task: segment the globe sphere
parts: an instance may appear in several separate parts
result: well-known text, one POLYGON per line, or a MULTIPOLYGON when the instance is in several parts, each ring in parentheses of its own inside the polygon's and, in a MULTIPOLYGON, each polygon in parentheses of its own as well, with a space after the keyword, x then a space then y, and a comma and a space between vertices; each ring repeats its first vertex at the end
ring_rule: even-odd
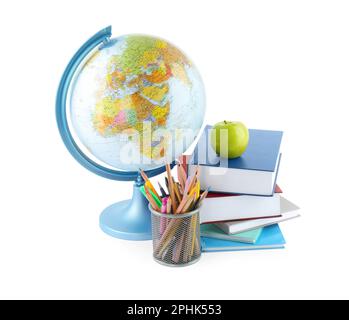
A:
POLYGON ((185 54, 173 45, 162 39, 144 35, 127 35, 110 40, 91 53, 84 62, 75 76, 70 91, 70 122, 79 140, 91 157, 114 169, 127 171, 148 170, 156 168, 174 160, 192 144, 203 123, 205 111, 205 95, 203 83, 197 69, 185 54))

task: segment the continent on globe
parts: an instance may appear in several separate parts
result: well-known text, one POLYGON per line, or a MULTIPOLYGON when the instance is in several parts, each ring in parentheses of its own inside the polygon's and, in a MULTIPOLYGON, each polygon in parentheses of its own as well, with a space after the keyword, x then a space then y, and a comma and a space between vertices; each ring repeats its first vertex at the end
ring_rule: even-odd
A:
MULTIPOLYGON (((186 56, 176 47, 164 40, 150 36, 138 35, 129 35, 112 40, 110 46, 96 52, 84 65, 77 79, 73 93, 72 106, 73 118, 80 118, 75 124, 84 144, 100 159, 112 165, 121 167, 119 158, 114 161, 110 152, 98 151, 104 149, 102 140, 97 143, 98 138, 91 131, 87 134, 82 133, 88 130, 81 125, 83 119, 87 120, 85 112, 89 109, 91 127, 102 138, 116 145, 114 157, 118 157, 117 152, 121 152, 122 147, 125 143, 133 141, 132 133, 137 132, 138 141, 134 140, 134 144, 141 155, 152 161, 162 159, 165 155, 167 147, 174 141, 185 138, 179 134, 175 134, 175 130, 180 128, 193 130, 196 135, 202 124, 204 113, 204 89, 199 76, 195 68, 186 56), (153 133, 159 129, 168 130, 172 135, 165 135, 156 141, 151 140, 153 133), (126 141, 120 140, 121 135, 126 133, 130 136, 126 141), (145 131, 144 123, 150 124, 150 133, 145 131), (88 94, 86 90, 93 91, 93 95, 88 94), (150 137, 151 143, 147 143, 150 137)), ((186 145, 192 141, 185 141, 186 145)))
MULTIPOLYGON (((151 130, 155 130, 160 126, 165 126, 171 106, 168 98, 169 86, 167 82, 172 76, 177 76, 187 85, 191 85, 190 81, 186 76, 184 65, 190 66, 189 60, 177 49, 165 41, 145 36, 130 36, 126 38, 126 46, 121 55, 113 55, 108 62, 108 71, 102 90, 98 90, 100 94, 93 117, 94 128, 102 135, 107 136, 120 133, 126 129, 134 128, 142 133, 143 121, 151 121, 151 130), (111 91, 107 97, 103 96, 104 91, 111 91), (113 98, 113 92, 119 93, 113 98)), ((160 148, 144 148, 143 139, 140 134, 140 151, 150 158, 155 158, 163 157, 166 141, 162 139, 160 148)))

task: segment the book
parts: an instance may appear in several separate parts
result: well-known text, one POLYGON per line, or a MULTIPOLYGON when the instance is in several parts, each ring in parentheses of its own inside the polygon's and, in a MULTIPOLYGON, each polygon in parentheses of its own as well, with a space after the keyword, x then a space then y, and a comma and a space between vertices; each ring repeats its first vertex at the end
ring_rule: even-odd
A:
POLYGON ((224 240, 240 242, 249 243, 255 243, 258 239, 261 233, 263 228, 256 229, 231 235, 225 233, 219 228, 213 224, 204 224, 200 226, 200 232, 201 236, 208 238, 220 239, 224 240))
POLYGON ((201 237, 201 243, 202 251, 205 252, 233 251, 247 250, 276 249, 283 248, 286 242, 278 225, 276 224, 263 228, 262 232, 259 238, 255 244, 237 242, 210 238, 205 237, 201 237))
POLYGON ((281 216, 272 218, 237 221, 220 223, 214 224, 219 228, 226 234, 240 234, 241 232, 245 232, 251 230, 275 224, 292 219, 296 218, 300 216, 300 208, 296 205, 290 201, 283 197, 280 197, 280 210, 281 216))
POLYGON ((261 196, 239 195, 216 193, 209 192, 200 209, 200 223, 211 223, 215 222, 251 219, 271 217, 275 217, 280 216, 280 197, 281 189, 277 186, 276 186, 274 195, 270 196, 261 196))
POLYGON ((281 155, 280 150, 283 132, 276 131, 249 129, 249 143, 245 152, 241 157, 233 159, 220 158, 212 148, 210 142, 210 133, 213 126, 206 126, 195 148, 188 167, 190 175, 194 172, 196 165, 200 165, 200 180, 202 189, 211 188, 211 191, 255 195, 260 195, 271 196, 274 192, 281 155))

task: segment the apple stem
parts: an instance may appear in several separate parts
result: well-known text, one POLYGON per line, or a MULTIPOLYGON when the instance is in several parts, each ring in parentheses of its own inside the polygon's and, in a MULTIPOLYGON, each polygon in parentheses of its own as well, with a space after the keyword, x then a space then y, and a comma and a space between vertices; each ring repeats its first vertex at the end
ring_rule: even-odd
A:
POLYGON ((224 120, 224 123, 227 124, 227 122, 228 121, 224 120))

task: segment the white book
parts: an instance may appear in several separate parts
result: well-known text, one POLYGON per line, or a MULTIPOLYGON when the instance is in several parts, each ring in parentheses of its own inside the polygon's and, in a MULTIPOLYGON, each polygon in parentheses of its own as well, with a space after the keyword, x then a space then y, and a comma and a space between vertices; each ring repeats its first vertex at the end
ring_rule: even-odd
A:
MULTIPOLYGON (((251 195, 263 195, 268 196, 272 195, 277 175, 277 170, 279 163, 279 157, 278 159, 277 166, 273 172, 265 171, 232 169, 228 169, 224 167, 220 167, 200 166, 200 183, 203 190, 207 189, 208 187, 215 192, 227 192, 251 195)), ((189 165, 189 175, 193 175, 196 169, 196 165, 189 165)))
POLYGON ((243 232, 263 227, 275 224, 292 219, 296 218, 300 216, 300 208, 296 205, 290 201, 280 196, 280 210, 281 216, 272 218, 260 219, 249 220, 241 221, 236 221, 220 223, 214 224, 228 234, 234 234, 243 232))
POLYGON ((238 220, 272 217, 280 216, 280 196, 277 192, 272 196, 260 196, 238 195, 232 195, 220 197, 208 197, 204 200, 200 210, 200 223, 207 223, 227 221, 238 220))

